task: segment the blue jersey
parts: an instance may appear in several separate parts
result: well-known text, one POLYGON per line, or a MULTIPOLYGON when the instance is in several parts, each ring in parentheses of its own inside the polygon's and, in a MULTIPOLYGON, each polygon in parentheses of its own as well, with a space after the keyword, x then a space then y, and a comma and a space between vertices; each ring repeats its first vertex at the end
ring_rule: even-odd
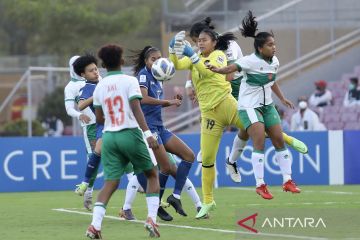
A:
MULTIPOLYGON (((153 76, 151 72, 151 70, 146 67, 145 67, 138 73, 137 78, 139 82, 140 87, 142 87, 147 88, 148 92, 148 96, 157 99, 163 99, 163 94, 162 83, 156 80, 153 76)), ((163 125, 161 112, 162 106, 161 105, 157 105, 141 104, 141 107, 145 117, 146 121, 149 126, 161 126, 163 125)))
MULTIPOLYGON (((98 82, 96 82, 86 81, 86 84, 80 90, 79 96, 79 100, 85 100, 93 96, 93 93, 96 87, 98 82)), ((105 125, 101 124, 96 123, 96 140, 99 140, 97 139, 102 138, 102 134, 104 126, 105 125)), ((95 114, 95 110, 93 104, 90 104, 89 106, 93 113, 95 114)))
MULTIPOLYGON (((94 82, 86 81, 86 84, 80 90, 79 96, 79 100, 85 100, 93 96, 93 93, 96 87, 97 83, 98 82, 94 82)), ((95 108, 94 110, 93 104, 89 105, 89 106, 93 113, 95 113, 95 108)))

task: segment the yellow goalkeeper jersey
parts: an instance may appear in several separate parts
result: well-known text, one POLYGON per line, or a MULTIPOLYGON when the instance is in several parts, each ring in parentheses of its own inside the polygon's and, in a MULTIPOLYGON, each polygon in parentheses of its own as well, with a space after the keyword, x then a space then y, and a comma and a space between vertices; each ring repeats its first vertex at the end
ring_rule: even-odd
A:
POLYGON ((210 110, 216 107, 227 95, 231 93, 231 87, 230 83, 226 79, 226 75, 215 73, 207 69, 205 65, 210 64, 217 67, 223 67, 227 66, 226 56, 223 51, 215 50, 207 57, 205 57, 200 54, 200 61, 194 65, 188 57, 184 57, 179 60, 175 54, 170 54, 170 60, 174 63, 176 70, 183 70, 187 69, 191 70, 192 77, 192 81, 195 89, 201 112, 205 112, 210 110))

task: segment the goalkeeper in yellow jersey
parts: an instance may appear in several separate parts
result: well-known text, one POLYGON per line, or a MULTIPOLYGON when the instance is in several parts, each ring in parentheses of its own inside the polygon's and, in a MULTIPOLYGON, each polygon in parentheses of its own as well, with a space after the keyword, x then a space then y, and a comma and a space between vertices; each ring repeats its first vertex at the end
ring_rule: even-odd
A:
MULTIPOLYGON (((224 127, 234 125, 243 130, 242 124, 237 114, 237 102, 231 94, 231 88, 230 84, 226 79, 225 75, 215 73, 206 68, 208 64, 220 68, 227 66, 226 56, 223 51, 227 49, 230 40, 236 39, 232 33, 227 33, 220 35, 210 29, 204 29, 200 34, 197 43, 201 53, 199 55, 193 51, 191 47, 183 43, 181 39, 177 38, 181 33, 178 34, 170 43, 170 49, 175 50, 170 52, 170 58, 173 62, 177 70, 181 70, 190 69, 191 71, 193 84, 196 91, 202 118, 201 127, 201 139, 202 163, 202 183, 203 203, 202 208, 196 216, 196 218, 200 219, 207 215, 209 211, 213 210, 216 205, 213 196, 213 186, 215 178, 215 170, 214 165, 219 145, 224 127), (179 60, 175 53, 186 56, 179 60)), ((286 135, 284 138, 287 142, 294 140, 286 135)))

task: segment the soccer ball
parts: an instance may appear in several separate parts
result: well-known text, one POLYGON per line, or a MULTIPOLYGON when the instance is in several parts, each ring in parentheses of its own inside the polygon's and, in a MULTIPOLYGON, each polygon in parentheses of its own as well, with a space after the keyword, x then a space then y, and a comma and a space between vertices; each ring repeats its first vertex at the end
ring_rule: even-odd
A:
POLYGON ((153 77, 159 81, 167 81, 171 79, 174 75, 175 73, 175 69, 174 65, 171 61, 166 58, 160 58, 153 63, 151 70, 153 77))

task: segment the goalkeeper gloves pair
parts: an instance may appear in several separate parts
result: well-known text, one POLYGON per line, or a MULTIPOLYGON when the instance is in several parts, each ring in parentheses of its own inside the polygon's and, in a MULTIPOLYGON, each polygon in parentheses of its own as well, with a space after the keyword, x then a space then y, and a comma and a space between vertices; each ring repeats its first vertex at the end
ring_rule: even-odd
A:
POLYGON ((170 41, 169 48, 169 53, 171 54, 175 54, 179 57, 186 56, 190 58, 193 64, 196 64, 199 60, 199 58, 197 54, 192 48, 189 42, 185 40, 185 31, 180 31, 180 32, 176 34, 174 38, 170 41))

